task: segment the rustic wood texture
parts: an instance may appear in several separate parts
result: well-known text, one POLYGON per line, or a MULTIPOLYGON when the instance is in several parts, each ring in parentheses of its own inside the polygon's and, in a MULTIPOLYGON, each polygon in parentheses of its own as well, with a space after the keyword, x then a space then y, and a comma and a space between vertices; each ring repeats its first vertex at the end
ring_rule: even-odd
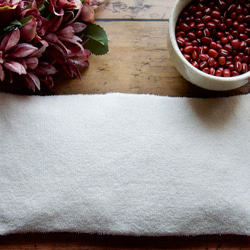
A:
POLYGON ((153 0, 155 1, 149 0, 129 0, 127 1, 123 0, 119 1, 113 0, 108 0, 101 10, 97 14, 97 18, 108 19, 161 19, 169 19, 171 9, 174 3, 174 0, 153 0))
MULTIPOLYGON (((82 70, 82 81, 61 76, 56 79, 55 94, 95 94, 112 92, 133 93, 139 94, 146 93, 168 96, 209 97, 229 96, 250 93, 250 84, 235 90, 222 92, 209 91, 197 87, 189 83, 181 77, 174 67, 169 56, 166 39, 168 30, 168 21, 174 0, 110 0, 101 7, 96 16, 96 22, 102 25, 108 34, 110 51, 106 56, 91 56, 89 67, 82 70)), ((203 249, 210 250, 250 250, 250 237, 229 235, 225 236, 171 237, 139 237, 109 236, 63 233, 56 233, 52 234, 29 234, 0 236, 0 249, 17 249, 21 250, 40 249, 46 250, 51 249, 57 250, 62 249, 91 249, 95 250, 108 249, 162 249, 199 250, 203 249)), ((12 87, 0 86, 0 90, 13 91, 12 87)), ((23 92, 20 88, 18 91, 23 92)))

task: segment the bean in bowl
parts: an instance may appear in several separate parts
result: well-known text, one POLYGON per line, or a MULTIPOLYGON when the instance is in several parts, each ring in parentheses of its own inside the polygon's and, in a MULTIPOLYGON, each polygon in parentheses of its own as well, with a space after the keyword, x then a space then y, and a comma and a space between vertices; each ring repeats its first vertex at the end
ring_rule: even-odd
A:
POLYGON ((176 24, 175 30, 176 40, 179 48, 184 57, 196 68, 208 74, 221 77, 231 77, 240 75, 250 71, 250 1, 246 0, 218 0, 214 1, 202 0, 194 0, 188 4, 180 14, 176 24))

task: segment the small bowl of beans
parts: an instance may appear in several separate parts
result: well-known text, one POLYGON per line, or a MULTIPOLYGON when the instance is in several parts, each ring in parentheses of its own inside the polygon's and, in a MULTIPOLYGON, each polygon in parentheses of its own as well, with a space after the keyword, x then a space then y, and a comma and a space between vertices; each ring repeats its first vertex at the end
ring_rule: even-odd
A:
POLYGON ((234 89, 242 86, 250 82, 250 0, 176 0, 175 4, 172 10, 169 22, 168 43, 168 48, 172 62, 183 77, 188 81, 200 87, 211 90, 224 91, 234 89))

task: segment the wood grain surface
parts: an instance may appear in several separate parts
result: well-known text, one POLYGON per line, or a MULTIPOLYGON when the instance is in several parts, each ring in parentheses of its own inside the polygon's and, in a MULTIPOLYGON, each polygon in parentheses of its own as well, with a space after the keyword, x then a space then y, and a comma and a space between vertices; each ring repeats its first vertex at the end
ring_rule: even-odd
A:
MULTIPOLYGON (((220 92, 209 91, 196 87, 183 79, 174 67, 169 56, 166 39, 168 30, 168 21, 174 0, 110 0, 96 12, 96 21, 108 32, 110 51, 106 56, 91 56, 89 67, 81 71, 83 79, 70 79, 65 76, 58 76, 55 82, 55 94, 96 94, 112 92, 133 93, 140 94, 144 93, 168 96, 206 97, 216 97, 248 94, 250 90, 250 84, 235 90, 220 92)), ((25 234, 9 235, 0 237, 0 249, 17 249, 21 250, 40 249, 46 250, 51 249, 91 249, 95 250, 108 249, 176 249, 187 250, 191 249, 222 250, 250 250, 250 237, 236 235, 184 237, 141 237, 115 236, 61 233, 51 234, 25 234)), ((25 92, 25 90, 2 84, 0 90, 11 92, 25 92)))

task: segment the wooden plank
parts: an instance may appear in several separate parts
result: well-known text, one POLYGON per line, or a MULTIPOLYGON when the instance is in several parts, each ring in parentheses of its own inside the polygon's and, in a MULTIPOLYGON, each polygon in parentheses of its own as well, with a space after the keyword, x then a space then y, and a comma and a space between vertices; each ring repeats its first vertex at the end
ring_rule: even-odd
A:
POLYGON ((202 97, 217 96, 225 96, 244 93, 248 93, 250 88, 250 84, 236 90, 223 92, 216 92, 204 90, 194 86, 182 78, 173 65, 169 56, 167 45, 167 40, 168 22, 164 21, 149 21, 145 22, 135 21, 121 21, 117 22, 98 22, 107 32, 110 40, 109 42, 110 50, 109 54, 102 56, 90 56, 90 67, 82 71, 82 82, 78 79, 71 79, 65 80, 65 77, 58 78, 56 82, 56 94, 75 94, 79 93, 86 94, 116 92, 121 92, 126 93, 166 95, 171 96, 198 96, 202 97))
POLYGON ((104 4, 96 14, 96 18, 101 19, 168 19, 170 15, 171 10, 174 3, 174 0, 131 0, 109 0, 104 4))

